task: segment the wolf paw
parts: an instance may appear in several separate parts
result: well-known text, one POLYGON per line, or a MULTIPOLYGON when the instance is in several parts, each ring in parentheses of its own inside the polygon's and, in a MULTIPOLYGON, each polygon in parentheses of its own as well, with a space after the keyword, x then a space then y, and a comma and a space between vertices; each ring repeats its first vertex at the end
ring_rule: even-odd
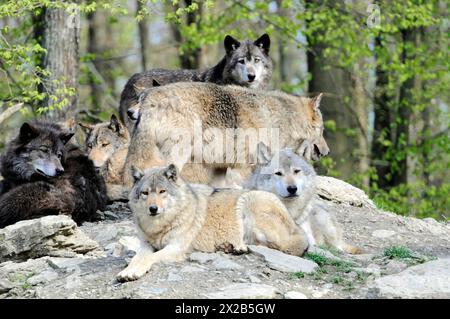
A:
POLYGON ((125 269, 116 276, 117 280, 121 282, 129 281, 133 281, 138 279, 145 275, 146 271, 145 269, 138 268, 134 267, 132 268, 128 267, 125 269))

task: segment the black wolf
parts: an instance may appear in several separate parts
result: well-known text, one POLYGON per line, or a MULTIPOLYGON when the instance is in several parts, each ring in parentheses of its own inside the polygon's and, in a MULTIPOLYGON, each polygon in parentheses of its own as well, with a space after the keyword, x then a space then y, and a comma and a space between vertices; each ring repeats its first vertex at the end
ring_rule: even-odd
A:
POLYGON ((203 71, 197 70, 177 70, 153 69, 140 73, 134 74, 126 84, 121 96, 119 111, 120 118, 126 125, 129 130, 133 127, 136 112, 130 111, 129 117, 127 113, 130 108, 138 103, 138 95, 144 90, 151 87, 177 82, 212 82, 220 85, 233 84, 258 89, 263 89, 267 87, 272 75, 272 62, 269 56, 270 42, 270 38, 266 33, 255 41, 247 40, 240 42, 227 34, 224 40, 224 45, 226 54, 217 65, 209 69, 203 71))
POLYGON ((97 210, 103 210, 107 202, 105 182, 97 173, 91 160, 76 146, 68 142, 74 134, 64 131, 58 124, 41 122, 23 123, 17 137, 9 144, 5 153, 2 157, 0 172, 3 177, 2 195, 0 195, 0 228, 7 226, 21 220, 35 218, 46 215, 59 214, 66 214, 71 216, 78 224, 91 219, 97 210))

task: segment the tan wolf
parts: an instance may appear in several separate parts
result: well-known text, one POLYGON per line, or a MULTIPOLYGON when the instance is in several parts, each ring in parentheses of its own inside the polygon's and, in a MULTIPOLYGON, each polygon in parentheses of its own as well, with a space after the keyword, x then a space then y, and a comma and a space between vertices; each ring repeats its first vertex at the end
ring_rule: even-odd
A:
POLYGON ((189 164, 191 153, 188 152, 186 157, 174 157, 171 152, 179 146, 187 135, 187 144, 194 144, 190 138, 196 135, 196 123, 200 123, 202 132, 200 136, 204 155, 214 154, 223 144, 223 140, 215 139, 215 136, 225 136, 230 129, 236 133, 240 130, 252 130, 259 133, 260 128, 279 129, 279 148, 290 147, 301 155, 316 160, 330 151, 323 137, 323 121, 319 106, 322 94, 315 98, 301 97, 277 91, 266 92, 235 86, 221 86, 210 83, 191 83, 183 82, 149 89, 143 93, 139 123, 134 131, 126 161, 124 176, 125 183, 130 187, 134 183, 130 167, 135 166, 141 170, 151 167, 175 162, 182 169, 182 175, 190 182, 209 183, 212 175, 211 170, 225 169, 231 166, 248 170, 248 162, 238 162, 237 158, 249 158, 253 146, 255 154, 258 140, 245 139, 237 140, 229 158, 219 158, 212 164, 206 161, 189 164), (174 134, 178 130, 186 133, 178 135, 174 134), (244 149, 241 155, 238 149, 244 149), (218 129, 220 134, 215 135, 218 129))
POLYGON ((182 261, 187 254, 194 250, 209 252, 220 250, 227 252, 241 253, 246 252, 248 244, 261 244, 294 255, 302 255, 307 247, 306 235, 295 223, 282 203, 274 194, 261 191, 217 190, 205 185, 186 183, 179 175, 176 167, 172 164, 166 167, 149 168, 144 174, 138 171, 134 172, 136 182, 129 195, 129 205, 134 214, 136 224, 141 237, 141 248, 133 258, 127 268, 118 274, 118 279, 122 281, 135 280, 144 275, 155 263, 163 261, 182 261))
POLYGON ((110 121, 93 125, 80 123, 78 124, 86 131, 86 149, 89 157, 93 162, 96 168, 104 179, 107 187, 108 197, 111 200, 125 199, 128 197, 123 185, 123 171, 130 140, 129 134, 123 123, 120 122, 115 115, 112 115, 110 121))
POLYGON ((283 202, 298 225, 304 230, 308 237, 309 246, 320 245, 327 245, 335 247, 343 251, 354 254, 362 252, 359 248, 344 242, 342 229, 333 213, 326 210, 316 199, 316 189, 315 182, 316 174, 313 167, 290 149, 284 149, 278 152, 271 158, 267 148, 261 143, 259 147, 260 156, 266 158, 266 164, 258 165, 248 182, 244 187, 272 192, 278 196, 283 202))

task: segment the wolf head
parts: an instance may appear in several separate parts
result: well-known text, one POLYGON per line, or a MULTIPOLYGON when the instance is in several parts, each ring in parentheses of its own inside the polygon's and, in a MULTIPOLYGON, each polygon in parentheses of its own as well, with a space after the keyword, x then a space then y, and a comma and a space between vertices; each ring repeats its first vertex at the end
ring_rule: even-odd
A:
POLYGON ((129 141, 129 135, 127 130, 124 126, 113 113, 109 122, 92 125, 80 123, 78 124, 87 132, 86 143, 85 143, 88 156, 93 162, 95 167, 98 169, 102 168, 118 149, 126 145, 129 141))
POLYGON ((250 180, 250 185, 246 185, 253 189, 264 190, 275 194, 283 199, 293 199, 303 195, 304 193, 308 193, 314 190, 316 174, 312 166, 305 160, 296 154, 290 149, 283 149, 271 156, 268 152, 267 148, 262 144, 258 145, 259 161, 264 163, 258 166, 254 172, 250 180))
POLYGON ((304 141, 302 145, 295 152, 300 155, 309 160, 319 160, 320 157, 328 155, 330 150, 323 136, 324 126, 323 120, 321 112, 319 108, 320 104, 323 94, 319 94, 319 95, 313 98, 306 98, 306 110, 307 122, 310 123, 310 129, 308 130, 310 133, 310 139, 304 141))
MULTIPOLYGON (((149 89, 145 87, 141 87, 135 86, 134 88, 137 95, 138 95, 138 102, 130 106, 127 110, 127 114, 130 119, 134 121, 138 121, 140 114, 140 109, 142 101, 145 100, 146 96, 148 95, 149 89)), ((157 81, 157 80, 153 79, 152 82, 152 87, 158 87, 162 85, 157 81)))
POLYGON ((63 130, 58 124, 41 122, 31 123, 26 122, 21 127, 18 136, 11 142, 5 155, 2 159, 2 175, 6 178, 18 181, 25 181, 54 178, 62 174, 65 171, 63 166, 65 158, 67 152, 65 146, 74 134, 63 130))
POLYGON ((179 201, 183 198, 179 195, 181 186, 184 182, 179 178, 179 174, 175 165, 171 164, 169 166, 152 168, 148 170, 144 173, 133 167, 133 174, 135 182, 129 196, 129 204, 133 212, 155 217, 164 214, 179 201))
POLYGON ((266 33, 255 41, 246 40, 241 42, 228 35, 225 37, 224 44, 226 52, 226 64, 224 70, 224 78, 227 79, 236 84, 252 88, 260 88, 266 86, 271 77, 272 69, 272 62, 269 56, 270 42, 270 38, 266 33))

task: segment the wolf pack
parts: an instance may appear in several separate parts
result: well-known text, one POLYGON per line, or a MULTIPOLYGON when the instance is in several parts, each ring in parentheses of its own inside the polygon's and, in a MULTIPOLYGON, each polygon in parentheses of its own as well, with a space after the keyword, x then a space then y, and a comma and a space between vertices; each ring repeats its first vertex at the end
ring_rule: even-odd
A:
POLYGON ((316 245, 328 245, 351 254, 359 253, 361 249, 344 241, 342 229, 334 215, 317 200, 315 171, 311 163, 330 152, 323 135, 324 125, 320 109, 321 94, 315 97, 304 97, 268 89, 272 73, 272 62, 270 56, 270 37, 265 34, 255 40, 240 41, 228 35, 224 40, 225 55, 215 66, 204 71, 154 69, 133 75, 126 84, 121 95, 118 117, 113 114, 108 122, 94 124, 78 123, 73 119, 62 122, 35 121, 23 123, 16 136, 7 146, 0 163, 0 229, 22 220, 57 214, 70 215, 78 224, 94 220, 97 210, 104 210, 109 201, 128 201, 141 241, 139 249, 126 268, 117 275, 119 281, 136 280, 149 271, 154 263, 183 260, 192 251, 212 252, 219 251, 236 254, 246 253, 249 245, 263 245, 298 257, 316 245), (85 140, 78 144, 73 136, 78 129, 84 132, 85 140))

